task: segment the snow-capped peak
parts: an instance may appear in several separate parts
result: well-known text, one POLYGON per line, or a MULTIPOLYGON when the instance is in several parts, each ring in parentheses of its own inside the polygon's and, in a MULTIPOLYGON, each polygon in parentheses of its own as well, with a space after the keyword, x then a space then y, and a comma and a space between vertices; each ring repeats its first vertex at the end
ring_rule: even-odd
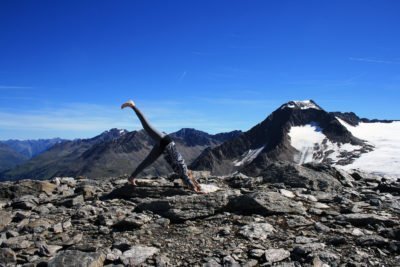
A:
POLYGON ((290 101, 282 106, 281 109, 289 108, 294 109, 303 109, 301 110, 309 109, 313 109, 322 110, 322 108, 317 105, 313 100, 305 100, 301 101, 290 101))

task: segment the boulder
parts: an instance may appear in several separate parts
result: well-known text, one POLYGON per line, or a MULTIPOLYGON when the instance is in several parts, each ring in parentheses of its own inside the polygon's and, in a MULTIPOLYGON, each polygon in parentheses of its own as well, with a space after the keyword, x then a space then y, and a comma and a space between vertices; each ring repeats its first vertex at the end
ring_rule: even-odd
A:
POLYGON ((158 253, 159 249, 152 247, 137 245, 138 246, 134 246, 129 250, 125 251, 120 258, 120 259, 125 266, 138 266, 143 263, 149 258, 153 256, 154 254, 158 253))
POLYGON ((241 214, 258 214, 266 216, 266 215, 281 214, 305 214, 305 209, 301 202, 297 202, 289 198, 283 196, 279 193, 275 192, 256 191, 256 192, 238 196, 232 199, 229 204, 229 209, 233 212, 241 214))
POLYGON ((247 238, 251 240, 256 239, 261 240, 265 240, 271 233, 275 232, 275 230, 273 226, 267 223, 251 223, 251 224, 241 227, 239 233, 240 235, 247 238))
POLYGON ((164 217, 169 219, 173 222, 178 222, 211 216, 220 211, 225 210, 231 198, 239 195, 240 193, 234 190, 229 190, 225 191, 219 191, 203 195, 197 195, 167 197, 163 199, 152 199, 142 202, 136 207, 135 211, 139 212, 146 211, 150 211, 164 217))
POLYGON ((105 255, 100 252, 84 252, 77 250, 65 250, 57 253, 48 263, 48 267, 56 267, 60 266, 69 267, 88 267, 86 266, 95 267, 100 267, 104 265, 105 255))

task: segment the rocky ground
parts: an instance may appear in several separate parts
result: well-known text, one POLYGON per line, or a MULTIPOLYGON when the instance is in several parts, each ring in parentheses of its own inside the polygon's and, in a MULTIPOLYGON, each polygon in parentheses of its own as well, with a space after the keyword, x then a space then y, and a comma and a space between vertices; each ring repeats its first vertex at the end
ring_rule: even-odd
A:
POLYGON ((326 166, 299 166, 275 165, 261 177, 248 177, 240 173, 224 177, 211 176, 205 172, 196 172, 201 183, 217 185, 221 190, 203 195, 194 194, 181 188, 176 180, 159 177, 155 179, 139 180, 136 188, 126 184, 126 178, 122 177, 99 180, 90 180, 82 177, 72 178, 55 178, 49 181, 26 180, 0 183, 0 266, 249 266, 399 266, 400 258, 400 181, 357 172, 351 175, 326 166))

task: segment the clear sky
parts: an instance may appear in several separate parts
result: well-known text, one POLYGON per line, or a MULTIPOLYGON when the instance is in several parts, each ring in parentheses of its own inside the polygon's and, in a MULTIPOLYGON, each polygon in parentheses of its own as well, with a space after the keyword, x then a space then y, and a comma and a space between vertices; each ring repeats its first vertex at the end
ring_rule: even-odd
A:
POLYGON ((213 133, 237 129, 247 130, 264 119, 274 110, 289 100, 312 99, 328 111, 353 111, 363 118, 400 119, 400 2, 383 0, 307 1, 241 1, 233 0, 153 1, 149 0, 135 1, 84 1, 0 0, 0 139, 16 138, 20 139, 57 137, 70 138, 91 137, 111 128, 141 129, 139 122, 132 112, 120 109, 120 104, 131 97, 160 131, 173 132, 185 126, 213 133))

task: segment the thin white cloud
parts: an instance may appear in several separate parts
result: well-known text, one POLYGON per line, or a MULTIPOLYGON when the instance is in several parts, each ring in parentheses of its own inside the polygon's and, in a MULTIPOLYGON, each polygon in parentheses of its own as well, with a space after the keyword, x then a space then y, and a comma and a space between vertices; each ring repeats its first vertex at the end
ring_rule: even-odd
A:
POLYGON ((400 62, 398 61, 384 60, 372 58, 360 58, 350 57, 349 60, 354 61, 365 62, 369 63, 386 64, 400 64, 400 62))
MULTIPOLYGON (((79 138, 92 137, 102 132, 111 128, 121 128, 131 130, 141 130, 142 126, 133 111, 127 109, 121 110, 119 105, 101 105, 86 103, 72 103, 54 107, 47 107, 34 110, 0 110, 0 139, 9 139, 16 138, 23 139, 56 137, 69 138, 79 138)), ((149 102, 141 101, 140 106, 141 110, 153 125, 161 131, 170 132, 176 131, 182 128, 194 128, 212 133, 229 129, 233 130, 239 128, 234 125, 223 124, 217 119, 211 119, 204 114, 186 107, 176 102, 149 102)))
POLYGON ((186 76, 187 75, 187 71, 183 71, 183 72, 178 78, 178 82, 182 82, 186 76))

